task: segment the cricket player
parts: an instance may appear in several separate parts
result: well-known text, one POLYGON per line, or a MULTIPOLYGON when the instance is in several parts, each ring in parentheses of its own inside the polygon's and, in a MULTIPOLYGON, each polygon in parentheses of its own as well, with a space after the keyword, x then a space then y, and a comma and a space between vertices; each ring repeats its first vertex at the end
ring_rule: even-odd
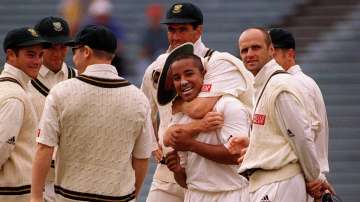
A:
MULTIPOLYGON (((200 133, 194 138, 189 134, 183 134, 181 137, 182 142, 177 141, 172 145, 170 139, 170 145, 175 150, 167 154, 166 161, 176 180, 180 185, 187 188, 184 201, 188 202, 193 201, 203 202, 230 201, 247 201, 247 188, 248 184, 246 179, 237 173, 238 168, 237 161, 238 155, 231 154, 227 149, 227 142, 233 136, 241 138, 248 144, 248 139, 247 134, 249 130, 250 122, 250 112, 238 99, 231 95, 223 95, 216 103, 213 110, 224 115, 224 123, 219 129, 200 133), (177 151, 181 159, 178 160, 177 151)), ((167 75, 171 75, 178 99, 182 99, 185 102, 189 102, 197 97, 201 91, 206 70, 203 65, 200 57, 193 54, 193 48, 192 44, 186 43, 171 52, 166 61, 160 79, 160 86, 167 75)), ((170 125, 191 123, 192 119, 181 111, 177 112, 173 110, 172 121, 170 125)), ((163 90, 158 93, 163 94, 163 90)), ((245 143, 243 147, 248 146, 245 143)), ((165 132, 165 136, 169 135, 165 132)), ((159 87, 159 90, 164 88, 159 87)))
MULTIPOLYGON (((150 101, 151 111, 154 128, 157 128, 157 113, 160 118, 159 128, 156 134, 159 144, 159 150, 153 151, 159 162, 166 153, 169 152, 169 148, 163 146, 163 135, 169 124, 172 111, 171 105, 175 105, 191 117, 197 119, 203 119, 207 113, 212 110, 215 104, 222 95, 226 94, 230 94, 238 97, 243 104, 250 109, 252 108, 252 88, 253 77, 245 68, 240 60, 233 56, 227 53, 215 51, 205 46, 201 39, 203 31, 203 15, 200 9, 196 5, 189 3, 180 2, 172 5, 166 13, 166 17, 162 23, 166 25, 168 30, 169 51, 186 42, 190 42, 194 44, 194 49, 195 55, 207 58, 208 67, 204 79, 204 88, 197 98, 188 103, 180 103, 176 102, 167 104, 173 95, 160 100, 158 98, 158 90, 159 78, 168 53, 160 55, 146 70, 141 88, 150 101)), ((179 202, 184 200, 184 190, 176 184, 172 174, 164 164, 159 163, 155 172, 148 197, 146 202, 169 201, 179 202)), ((215 127, 223 119, 220 113, 213 113, 210 117, 214 122, 215 127)), ((193 127, 185 126, 186 130, 192 130, 198 133, 205 129, 194 124, 193 127)), ((173 130, 178 130, 177 125, 174 125, 173 130)))
MULTIPOLYGON (((301 87, 300 89, 304 97, 306 108, 311 119, 311 129, 313 132, 317 155, 319 159, 321 175, 320 180, 308 185, 309 189, 308 192, 316 198, 320 198, 324 193, 327 190, 334 192, 326 178, 326 176, 329 172, 328 153, 328 145, 329 131, 326 110, 323 97, 320 89, 314 80, 303 72, 300 66, 296 64, 296 59, 295 40, 293 36, 289 31, 279 28, 275 28, 268 30, 274 47, 274 58, 279 65, 286 71, 292 75, 294 79, 300 83, 301 87), (317 186, 321 184, 323 186, 317 186)), ((309 200, 313 202, 313 199, 309 200)))
POLYGON ((311 123, 306 112, 302 94, 296 81, 277 64, 273 57, 274 49, 271 42, 271 39, 267 31, 261 28, 249 28, 242 33, 239 38, 239 45, 240 55, 247 69, 253 73, 255 77, 254 88, 255 86, 255 105, 253 110, 252 125, 252 129, 250 135, 250 143, 245 155, 239 171, 241 173, 249 178, 249 182, 250 202, 257 202, 274 201, 281 202, 289 201, 300 202, 305 202, 307 198, 305 182, 310 183, 320 179, 320 168, 311 129, 311 123))
POLYGON ((37 77, 42 61, 43 49, 51 45, 40 37, 38 33, 32 28, 26 27, 11 30, 7 33, 3 43, 4 51, 6 55, 6 62, 3 70, 0 76, 0 201, 13 202, 28 202, 30 198, 31 176, 31 168, 36 145, 35 138, 35 133, 37 125, 37 117, 29 96, 28 82, 37 77))

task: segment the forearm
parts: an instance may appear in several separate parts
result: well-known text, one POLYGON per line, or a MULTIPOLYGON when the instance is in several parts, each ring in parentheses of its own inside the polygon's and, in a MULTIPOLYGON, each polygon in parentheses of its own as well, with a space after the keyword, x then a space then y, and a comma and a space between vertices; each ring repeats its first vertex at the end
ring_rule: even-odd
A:
POLYGON ((237 165, 239 163, 237 162, 240 155, 241 154, 231 154, 228 150, 224 145, 213 145, 200 142, 195 140, 192 144, 190 151, 198 154, 203 157, 216 162, 218 163, 225 164, 237 165))
POLYGON ((135 179, 136 177, 135 186, 135 195, 137 196, 139 194, 143 183, 147 172, 149 161, 148 163, 148 159, 138 159, 133 157, 132 160, 132 165, 135 172, 135 179))
POLYGON ((192 120, 192 121, 186 124, 177 124, 176 126, 182 129, 185 133, 190 134, 192 135, 190 136, 194 136, 200 133, 200 132, 204 132, 205 131, 204 128, 202 128, 200 121, 201 120, 192 120))
POLYGON ((193 100, 194 101, 188 102, 184 102, 181 107, 181 111, 187 115, 194 119, 200 119, 204 117, 207 113, 211 111, 216 103, 220 97, 198 97, 193 100))
POLYGON ((32 172, 32 177, 31 196, 31 200, 35 202, 36 201, 43 201, 43 191, 46 177, 49 170, 52 158, 52 156, 54 148, 42 144, 38 144, 37 149, 33 163, 32 172))
POLYGON ((174 172, 174 177, 176 182, 182 187, 187 189, 186 179, 186 175, 185 168, 183 168, 178 172, 174 172))

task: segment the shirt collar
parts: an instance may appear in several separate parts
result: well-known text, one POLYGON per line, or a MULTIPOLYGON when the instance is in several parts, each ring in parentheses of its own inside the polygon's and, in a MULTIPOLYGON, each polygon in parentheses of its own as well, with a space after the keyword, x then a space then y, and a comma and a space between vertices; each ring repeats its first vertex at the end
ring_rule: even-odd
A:
POLYGON ((55 73, 53 72, 45 66, 43 64, 41 67, 39 73, 40 76, 44 78, 50 73, 53 73, 54 75, 61 74, 66 75, 67 71, 67 65, 64 63, 63 63, 61 68, 59 72, 55 73))
POLYGON ((94 64, 86 67, 85 71, 83 73, 84 75, 96 77, 103 78, 114 79, 118 79, 120 78, 115 67, 109 64, 94 64))
POLYGON ((26 74, 20 69, 9 64, 10 63, 5 63, 3 72, 5 75, 13 78, 20 82, 21 85, 25 88, 30 80, 31 80, 31 77, 26 74))
POLYGON ((286 71, 292 75, 297 74, 297 73, 302 71, 299 65, 295 65, 291 67, 286 71))
POLYGON ((202 57, 204 57, 208 49, 204 44, 202 41, 201 37, 199 37, 199 38, 194 44, 194 53, 199 56, 202 57))
POLYGON ((264 65, 264 66, 257 74, 255 77, 254 83, 254 87, 257 88, 258 88, 264 85, 265 83, 271 75, 274 72, 278 70, 283 70, 274 59, 273 59, 264 65))

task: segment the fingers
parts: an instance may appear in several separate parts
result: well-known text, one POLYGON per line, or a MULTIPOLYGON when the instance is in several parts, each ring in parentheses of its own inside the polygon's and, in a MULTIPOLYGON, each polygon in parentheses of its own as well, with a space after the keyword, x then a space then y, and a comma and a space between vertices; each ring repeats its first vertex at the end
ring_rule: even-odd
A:
POLYGON ((163 156, 163 154, 161 150, 160 149, 156 149, 158 150, 153 151, 152 154, 156 160, 157 162, 158 163, 159 163, 163 156))
POLYGON ((224 122, 224 119, 222 114, 218 112, 208 112, 204 118, 204 119, 206 123, 206 128, 207 126, 208 130, 214 130, 222 127, 224 122))
POLYGON ((242 156, 238 158, 237 163, 240 164, 242 163, 244 159, 244 155, 240 155, 242 156))
POLYGON ((314 180, 310 182, 306 183, 306 187, 308 194, 310 194, 313 198, 317 199, 321 197, 322 195, 322 189, 323 181, 319 179, 315 180, 314 180))
POLYGON ((240 156, 244 156, 245 155, 247 151, 247 147, 242 149, 240 154, 242 155, 240 156))
POLYGON ((244 148, 248 146, 249 142, 247 137, 231 137, 228 144, 229 146, 229 152, 232 154, 239 154, 244 155, 246 151, 247 150, 243 151, 244 148))
POLYGON ((329 182, 325 180, 323 183, 323 188, 328 191, 332 194, 336 195, 334 194, 336 194, 335 190, 329 182))
POLYGON ((170 171, 171 170, 172 172, 176 172, 179 168, 180 166, 179 157, 176 151, 174 151, 176 150, 172 151, 166 154, 166 164, 170 171))

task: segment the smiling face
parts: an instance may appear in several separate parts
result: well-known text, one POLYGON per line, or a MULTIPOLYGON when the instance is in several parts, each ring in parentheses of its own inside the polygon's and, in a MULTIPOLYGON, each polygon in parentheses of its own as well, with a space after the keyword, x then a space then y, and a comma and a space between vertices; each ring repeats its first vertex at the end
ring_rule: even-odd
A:
POLYGON ((65 45, 61 44, 54 44, 49 48, 44 50, 43 59, 43 64, 49 69, 54 72, 57 72, 62 69, 61 68, 66 56, 67 48, 65 45))
POLYGON ((271 40, 269 41, 265 40, 268 38, 266 34, 268 34, 256 29, 252 28, 247 30, 242 33, 239 39, 239 45, 240 55, 243 62, 247 69, 255 75, 259 72, 264 65, 271 60, 274 50, 271 44, 271 40))
POLYGON ((30 77, 34 79, 36 78, 40 69, 42 62, 43 51, 43 47, 40 45, 33 45, 35 46, 23 47, 21 48, 17 51, 10 49, 7 50, 7 62, 15 67, 20 69, 26 74, 30 77))
POLYGON ((170 67, 171 69, 171 73, 175 89, 178 95, 185 101, 190 101, 197 97, 200 92, 202 88, 205 71, 204 71, 202 66, 201 61, 196 61, 195 57, 189 57, 187 58, 180 59, 173 62, 170 67))

